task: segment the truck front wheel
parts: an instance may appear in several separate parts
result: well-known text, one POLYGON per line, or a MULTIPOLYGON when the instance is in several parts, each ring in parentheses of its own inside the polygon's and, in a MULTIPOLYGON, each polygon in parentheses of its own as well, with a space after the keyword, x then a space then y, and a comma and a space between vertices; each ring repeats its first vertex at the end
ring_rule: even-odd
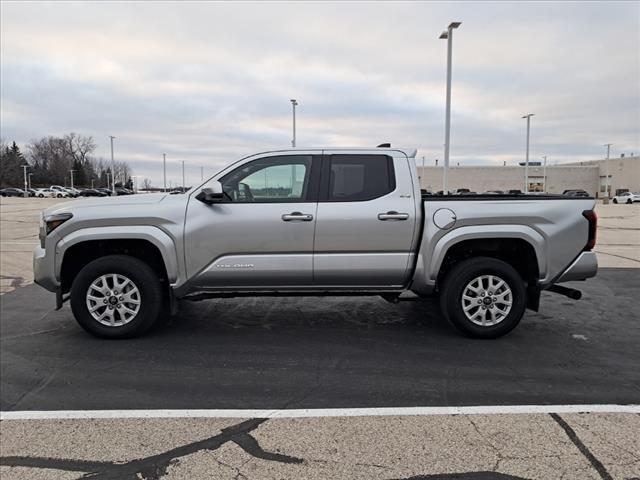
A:
POLYGON ((159 279, 150 266, 137 258, 125 255, 109 255, 97 259, 87 264, 75 278, 72 285, 70 302, 73 313, 80 326, 93 335, 105 338, 127 338, 141 335, 149 329, 159 316, 162 303, 162 293, 159 279))
POLYGON ((520 321, 526 309, 526 291, 524 281, 515 269, 507 263, 497 259, 488 257, 477 257, 463 261, 455 266, 446 276, 440 295, 441 308, 446 318, 462 333, 475 338, 497 338, 511 331, 520 321))

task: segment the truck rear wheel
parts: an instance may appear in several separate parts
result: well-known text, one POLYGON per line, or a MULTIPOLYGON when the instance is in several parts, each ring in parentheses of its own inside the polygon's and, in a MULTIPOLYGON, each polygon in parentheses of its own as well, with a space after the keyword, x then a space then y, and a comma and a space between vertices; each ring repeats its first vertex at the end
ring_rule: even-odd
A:
POLYGON ((446 318, 461 332, 473 338, 495 338, 505 335, 518 325, 526 309, 526 291, 524 281, 515 269, 507 263, 497 259, 488 257, 477 257, 460 262, 446 276, 440 296, 441 309, 446 318))
POLYGON ((162 303, 162 293, 159 279, 150 266, 137 258, 125 255, 109 255, 90 262, 79 272, 72 284, 70 304, 74 315, 80 326, 93 335, 105 338, 127 338, 141 335, 149 329, 159 316, 162 303))

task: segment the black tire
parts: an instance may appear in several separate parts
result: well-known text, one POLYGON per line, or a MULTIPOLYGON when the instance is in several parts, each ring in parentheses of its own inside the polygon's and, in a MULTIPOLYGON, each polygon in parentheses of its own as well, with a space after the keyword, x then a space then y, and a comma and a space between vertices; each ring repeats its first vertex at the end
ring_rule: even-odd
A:
POLYGON ((614 198, 613 201, 614 204, 617 204, 618 203, 617 199, 614 198))
MULTIPOLYGON (((477 257, 460 262, 447 274, 440 295, 440 304, 442 312, 450 323, 465 335, 475 338, 498 338, 508 333, 515 328, 523 317, 526 307, 526 290, 524 281, 515 269, 507 263, 497 259, 488 257, 477 257), (484 275, 491 275, 500 277, 512 291, 512 303, 507 315, 494 325, 488 326, 478 325, 468 318, 464 312, 462 304, 462 296, 466 286, 476 278, 484 275)), ((480 310, 473 310, 469 312, 474 313, 480 310)))
POLYGON ((72 284, 70 302, 72 311, 80 326, 93 335, 103 338, 117 339, 122 338, 129 338, 142 335, 152 326, 159 316, 163 304, 161 284, 157 275, 148 264, 134 257, 123 255, 109 255, 95 260, 87 264, 77 275, 72 284), (119 326, 110 326, 102 324, 92 316, 87 305, 86 295, 91 284, 101 276, 110 273, 122 275, 132 281, 139 290, 140 305, 137 313, 129 322, 119 326))
POLYGON ((632 204, 632 200, 629 200, 625 203, 629 204, 632 204))

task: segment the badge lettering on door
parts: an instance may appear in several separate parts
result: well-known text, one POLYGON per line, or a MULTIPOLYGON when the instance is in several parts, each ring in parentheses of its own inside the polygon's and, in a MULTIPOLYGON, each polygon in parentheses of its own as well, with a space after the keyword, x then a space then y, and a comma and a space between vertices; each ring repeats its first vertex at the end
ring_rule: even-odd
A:
POLYGON ((243 264, 237 263, 239 264, 218 264, 217 263, 216 268, 254 268, 254 264, 243 264))

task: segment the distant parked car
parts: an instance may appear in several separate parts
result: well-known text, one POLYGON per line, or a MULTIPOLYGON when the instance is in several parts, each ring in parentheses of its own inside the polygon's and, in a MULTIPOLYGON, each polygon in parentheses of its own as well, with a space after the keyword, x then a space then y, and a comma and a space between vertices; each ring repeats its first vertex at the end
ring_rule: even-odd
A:
POLYGON ((121 195, 130 195, 134 193, 134 192, 126 188, 122 187, 116 187, 116 195, 120 196, 121 195))
POLYGON ((622 203, 631 204, 635 202, 640 202, 640 192, 624 192, 623 194, 617 195, 613 197, 613 203, 617 204, 622 203))
POLYGON ((56 197, 59 192, 56 191, 49 188, 38 188, 36 189, 35 190, 35 196, 41 198, 43 198, 56 197))
POLYGON ((7 188, 0 190, 0 195, 4 197, 23 197, 24 195, 24 191, 18 188, 17 188, 9 187, 11 188, 7 188))
POLYGON ((69 188, 56 185, 52 185, 50 188, 52 191, 57 192, 55 196, 59 198, 66 197, 77 197, 78 195, 78 191, 69 188))
POLYGON ((79 194, 80 197, 103 197, 107 196, 107 194, 97 189, 83 189, 79 194))
POLYGON ((503 191, 499 190, 490 190, 483 193, 486 195, 500 195, 504 193, 503 191))
POLYGON ((522 191, 518 189, 511 189, 504 193, 507 193, 511 195, 517 195, 522 194, 522 191))
POLYGON ((564 190, 563 195, 575 197, 590 197, 590 196, 585 190, 579 189, 574 189, 570 190, 564 190))

